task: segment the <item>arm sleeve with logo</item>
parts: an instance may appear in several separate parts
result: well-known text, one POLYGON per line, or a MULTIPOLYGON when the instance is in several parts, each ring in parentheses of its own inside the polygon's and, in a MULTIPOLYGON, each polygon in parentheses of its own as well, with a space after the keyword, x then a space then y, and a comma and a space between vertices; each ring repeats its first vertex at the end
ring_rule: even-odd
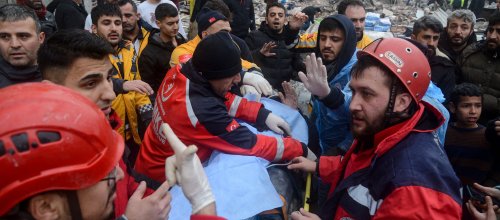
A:
POLYGON ((218 104, 212 98, 202 97, 196 100, 192 100, 194 113, 202 126, 211 136, 206 136, 195 141, 202 146, 208 146, 213 149, 232 154, 249 155, 259 156, 270 161, 292 160, 295 157, 303 155, 304 150, 306 146, 297 140, 290 138, 280 138, 262 135, 257 135, 253 133, 246 127, 239 124, 233 117, 241 119, 251 123, 258 121, 259 112, 266 111, 260 103, 247 101, 247 100, 233 94, 227 94, 226 99, 225 106, 218 104))

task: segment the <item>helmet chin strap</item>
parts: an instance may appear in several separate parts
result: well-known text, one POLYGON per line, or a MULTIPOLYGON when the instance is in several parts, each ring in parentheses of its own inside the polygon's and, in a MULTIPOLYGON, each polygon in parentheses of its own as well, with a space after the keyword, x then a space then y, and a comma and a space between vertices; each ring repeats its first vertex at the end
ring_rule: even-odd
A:
POLYGON ((396 79, 393 78, 391 81, 391 85, 389 101, 386 111, 384 115, 383 129, 387 128, 391 126, 399 123, 409 118, 407 115, 408 114, 412 115, 414 110, 414 109, 411 104, 408 106, 405 113, 394 112, 395 102, 395 101, 397 94, 397 83, 396 79))
POLYGON ((81 220, 83 219, 81 211, 80 204, 78 198, 77 191, 75 190, 70 190, 72 191, 67 191, 66 193, 70 210, 70 215, 71 213, 72 220, 81 220))
POLYGON ((396 84, 394 78, 392 78, 391 81, 391 86, 390 91, 389 102, 384 115, 384 129, 392 125, 392 120, 394 115, 394 109, 396 94, 397 93, 396 89, 396 84))

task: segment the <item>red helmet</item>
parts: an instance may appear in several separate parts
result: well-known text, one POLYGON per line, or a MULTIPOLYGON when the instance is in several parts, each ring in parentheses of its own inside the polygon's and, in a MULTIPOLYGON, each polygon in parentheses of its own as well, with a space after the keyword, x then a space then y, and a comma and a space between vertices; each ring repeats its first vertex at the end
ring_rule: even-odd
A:
POLYGON ((403 39, 397 38, 383 38, 375 40, 361 51, 358 51, 357 56, 359 59, 363 56, 368 55, 384 64, 402 83, 407 89, 417 103, 422 99, 426 92, 431 79, 431 70, 427 58, 421 51, 421 50, 411 43, 403 39))
POLYGON ((0 103, 0 117, 2 121, 0 128, 0 166, 2 174, 0 181, 0 216, 5 214, 18 203, 39 193, 54 190, 75 190, 88 187, 98 182, 108 174, 117 164, 123 153, 124 145, 122 137, 111 128, 104 114, 96 105, 86 98, 71 90, 61 86, 45 83, 27 83, 10 86, 0 90, 0 103))

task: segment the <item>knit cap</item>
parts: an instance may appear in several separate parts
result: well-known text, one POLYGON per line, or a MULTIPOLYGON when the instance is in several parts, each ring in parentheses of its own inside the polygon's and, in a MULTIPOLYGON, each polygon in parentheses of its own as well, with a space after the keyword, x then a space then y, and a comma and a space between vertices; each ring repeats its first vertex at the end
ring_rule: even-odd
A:
POLYGON ((240 50, 229 33, 224 31, 222 31, 210 35, 201 40, 197 46, 193 54, 192 61, 195 68, 200 73, 208 80, 213 80, 227 78, 239 74, 242 68, 240 57, 240 50))
POLYGON ((214 23, 220 20, 228 21, 227 20, 227 18, 219 12, 204 8, 198 15, 196 20, 198 24, 198 36, 201 37, 201 33, 207 29, 214 23))

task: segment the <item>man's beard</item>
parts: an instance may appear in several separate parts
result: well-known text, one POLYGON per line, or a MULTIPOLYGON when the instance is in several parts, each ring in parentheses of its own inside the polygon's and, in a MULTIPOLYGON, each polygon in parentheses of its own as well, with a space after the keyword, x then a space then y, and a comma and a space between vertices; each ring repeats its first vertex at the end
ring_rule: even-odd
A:
POLYGON ((493 40, 487 40, 486 43, 487 43, 486 46, 486 51, 493 56, 494 55, 498 55, 500 52, 500 48, 498 44, 493 40), (492 44, 496 45, 493 47, 489 46, 492 44))
POLYGON ((431 45, 427 45, 427 49, 426 54, 427 57, 432 57, 436 55, 436 47, 435 47, 431 45))
POLYGON ((125 26, 125 24, 123 27, 123 31, 126 32, 133 32, 135 30, 135 26, 133 25, 128 26, 130 25, 125 26))
MULTIPOLYGON (((358 132, 353 129, 352 122, 351 125, 351 131, 353 135, 354 138, 362 140, 364 139, 373 137, 376 134, 384 129, 384 120, 385 118, 383 114, 378 117, 378 118, 379 119, 374 122, 375 123, 369 124, 365 121, 364 120, 365 126, 366 127, 362 130, 358 132)), ((354 116, 353 114, 352 118, 354 116)))
POLYGON ((269 26, 269 29, 271 33, 276 34, 280 34, 283 30, 283 25, 280 30, 280 28, 277 28, 273 26, 269 26))
POLYGON ((370 138, 372 137, 383 129, 382 123, 375 125, 367 125, 363 131, 358 133, 353 130, 352 131, 353 137, 360 140, 370 138))
POLYGON ((449 37, 449 39, 448 39, 451 45, 457 47, 463 46, 463 45, 467 44, 468 41, 472 34, 464 38, 462 42, 460 43, 454 43, 452 40, 453 37, 449 37))
POLYGON ((357 38, 357 42, 361 41, 362 37, 363 39, 364 31, 361 31, 359 36, 357 35, 356 34, 357 38))

